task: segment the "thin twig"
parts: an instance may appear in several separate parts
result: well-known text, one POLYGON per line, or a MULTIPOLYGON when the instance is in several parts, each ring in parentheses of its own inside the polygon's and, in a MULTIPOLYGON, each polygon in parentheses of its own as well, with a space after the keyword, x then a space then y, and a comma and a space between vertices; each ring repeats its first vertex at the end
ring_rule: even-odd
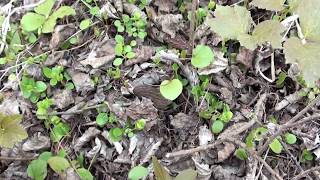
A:
POLYGON ((0 161, 28 161, 36 159, 38 157, 14 157, 0 156, 0 161))
POLYGON ((267 149, 269 145, 274 139, 280 135, 285 131, 300 124, 303 122, 309 121, 312 119, 319 118, 319 115, 309 116, 311 117, 301 119, 300 121, 296 122, 302 116, 308 111, 317 103, 320 101, 320 95, 319 95, 314 99, 302 110, 286 123, 282 125, 279 127, 277 132, 275 133, 270 137, 268 139, 258 152, 259 156, 260 155, 267 149))
POLYGON ((83 108, 78 110, 68 111, 60 112, 56 112, 48 113, 49 116, 62 115, 77 114, 81 113, 87 110, 99 108, 106 106, 108 105, 105 103, 102 104, 101 104, 85 107, 83 108))
POLYGON ((298 175, 292 178, 292 180, 298 180, 304 177, 310 173, 315 171, 319 171, 320 170, 320 166, 315 166, 317 167, 314 167, 310 169, 306 170, 302 172, 298 175))
POLYGON ((273 176, 278 180, 283 180, 282 177, 271 168, 266 161, 259 156, 256 151, 253 150, 246 147, 246 144, 245 144, 239 140, 232 138, 222 138, 224 139, 220 139, 211 144, 210 144, 199 146, 198 147, 185 150, 181 150, 176 152, 171 153, 167 153, 166 156, 167 158, 181 156, 185 155, 189 155, 197 152, 202 151, 213 148, 219 144, 220 144, 227 141, 228 142, 233 143, 245 149, 256 159, 261 163, 262 163, 272 176, 273 176))

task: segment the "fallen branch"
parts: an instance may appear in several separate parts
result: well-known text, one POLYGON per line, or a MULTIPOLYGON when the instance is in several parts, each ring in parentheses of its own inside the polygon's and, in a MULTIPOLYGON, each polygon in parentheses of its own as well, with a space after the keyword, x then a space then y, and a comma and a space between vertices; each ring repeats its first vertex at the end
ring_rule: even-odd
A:
POLYGON ((261 155, 268 147, 270 143, 272 143, 273 140, 284 132, 289 129, 297 126, 308 121, 320 118, 320 116, 319 114, 304 118, 297 122, 298 118, 299 119, 316 104, 319 102, 320 102, 320 95, 319 95, 314 99, 302 110, 287 122, 284 124, 279 126, 278 130, 270 137, 268 139, 260 149, 259 148, 258 155, 261 155))
POLYGON ((225 139, 220 139, 215 142, 214 143, 205 145, 199 146, 198 147, 185 150, 181 150, 176 152, 171 153, 167 153, 165 157, 169 158, 171 157, 175 157, 179 156, 188 155, 201 151, 202 151, 213 148, 218 145, 226 141, 234 144, 239 146, 243 148, 248 152, 256 159, 261 163, 262 163, 272 176, 273 176, 278 180, 283 180, 283 178, 269 166, 267 162, 259 156, 255 150, 250 149, 246 147, 246 144, 245 144, 239 140, 232 138, 223 138, 225 139))
POLYGON ((316 167, 311 168, 302 172, 298 175, 292 178, 292 180, 298 180, 302 178, 307 176, 309 173, 320 170, 320 166, 316 166, 316 167))

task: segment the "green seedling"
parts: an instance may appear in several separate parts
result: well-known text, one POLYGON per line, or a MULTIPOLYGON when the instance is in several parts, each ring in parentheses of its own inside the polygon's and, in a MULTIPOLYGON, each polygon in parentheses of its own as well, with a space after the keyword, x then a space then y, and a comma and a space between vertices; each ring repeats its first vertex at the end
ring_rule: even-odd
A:
POLYGON ((37 102, 37 110, 36 114, 38 119, 47 119, 49 118, 48 113, 49 108, 53 105, 54 101, 51 99, 45 98, 47 99, 45 99, 41 101, 37 102))
POLYGON ((65 69, 61 66, 56 66, 52 68, 44 67, 43 69, 43 73, 45 77, 50 79, 50 85, 53 86, 57 85, 58 82, 62 82, 64 76, 63 75, 63 69, 65 69))
POLYGON ((29 32, 35 31, 38 30, 38 33, 50 33, 54 31, 54 28, 58 19, 61 19, 67 16, 73 15, 77 15, 75 11, 72 7, 68 6, 62 6, 56 10, 57 11, 52 12, 53 7, 56 1, 54 0, 46 0, 46 1, 38 6, 33 10, 36 12, 29 12, 22 17, 21 22, 21 26, 24 31, 29 32))
POLYGON ((141 39, 143 39, 147 36, 146 29, 147 22, 145 18, 142 17, 140 13, 136 11, 131 17, 125 14, 122 17, 122 21, 118 20, 115 21, 114 24, 116 27, 118 32, 120 32, 120 33, 125 31, 131 37, 137 37, 141 39))
POLYGON ((40 81, 36 81, 32 78, 29 78, 25 76, 22 77, 21 85, 20 87, 23 94, 23 97, 26 98, 30 99, 31 102, 36 103, 39 99, 42 93, 44 93, 44 95, 47 88, 47 86, 44 82, 40 81))
POLYGON ((136 45, 136 41, 134 40, 131 41, 130 44, 125 44, 123 36, 119 35, 117 35, 115 36, 116 44, 115 49, 115 53, 117 57, 115 59, 113 63, 114 66, 120 66, 123 62, 124 61, 128 59, 131 59, 135 57, 135 52, 134 54, 133 49, 136 45))

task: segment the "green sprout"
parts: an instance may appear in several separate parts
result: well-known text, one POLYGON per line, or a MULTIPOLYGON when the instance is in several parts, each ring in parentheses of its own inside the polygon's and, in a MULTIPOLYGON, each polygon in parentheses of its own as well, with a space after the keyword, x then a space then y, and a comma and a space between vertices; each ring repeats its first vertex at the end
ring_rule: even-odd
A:
POLYGON ((123 61, 127 59, 131 59, 135 57, 135 53, 133 51, 133 47, 135 47, 137 43, 135 42, 137 41, 133 40, 129 43, 131 44, 125 44, 123 36, 119 35, 117 35, 115 36, 116 44, 115 49, 115 53, 117 57, 114 61, 113 64, 113 65, 118 67, 119 66, 123 63, 123 61))
POLYGON ((122 17, 122 23, 120 20, 116 20, 114 23, 114 24, 116 27, 118 32, 121 32, 119 33, 126 31, 130 37, 137 37, 141 39, 144 39, 147 35, 146 31, 146 27, 147 23, 146 18, 143 18, 139 12, 135 12, 132 17, 129 16, 125 14, 122 17))
POLYGON ((42 81, 35 81, 33 78, 29 78, 25 76, 22 77, 21 85, 20 87, 24 98, 30 99, 31 102, 36 103, 39 99, 42 94, 42 92, 45 96, 45 92, 47 88, 47 85, 42 81))

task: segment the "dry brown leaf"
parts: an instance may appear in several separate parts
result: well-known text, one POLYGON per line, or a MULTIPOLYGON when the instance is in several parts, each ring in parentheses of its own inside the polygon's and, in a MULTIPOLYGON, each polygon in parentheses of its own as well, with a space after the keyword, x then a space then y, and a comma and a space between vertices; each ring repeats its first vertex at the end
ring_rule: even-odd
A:
POLYGON ((235 149, 235 147, 232 143, 226 142, 223 143, 224 145, 223 149, 219 150, 218 153, 218 162, 221 162, 225 160, 230 157, 233 153, 235 149))

